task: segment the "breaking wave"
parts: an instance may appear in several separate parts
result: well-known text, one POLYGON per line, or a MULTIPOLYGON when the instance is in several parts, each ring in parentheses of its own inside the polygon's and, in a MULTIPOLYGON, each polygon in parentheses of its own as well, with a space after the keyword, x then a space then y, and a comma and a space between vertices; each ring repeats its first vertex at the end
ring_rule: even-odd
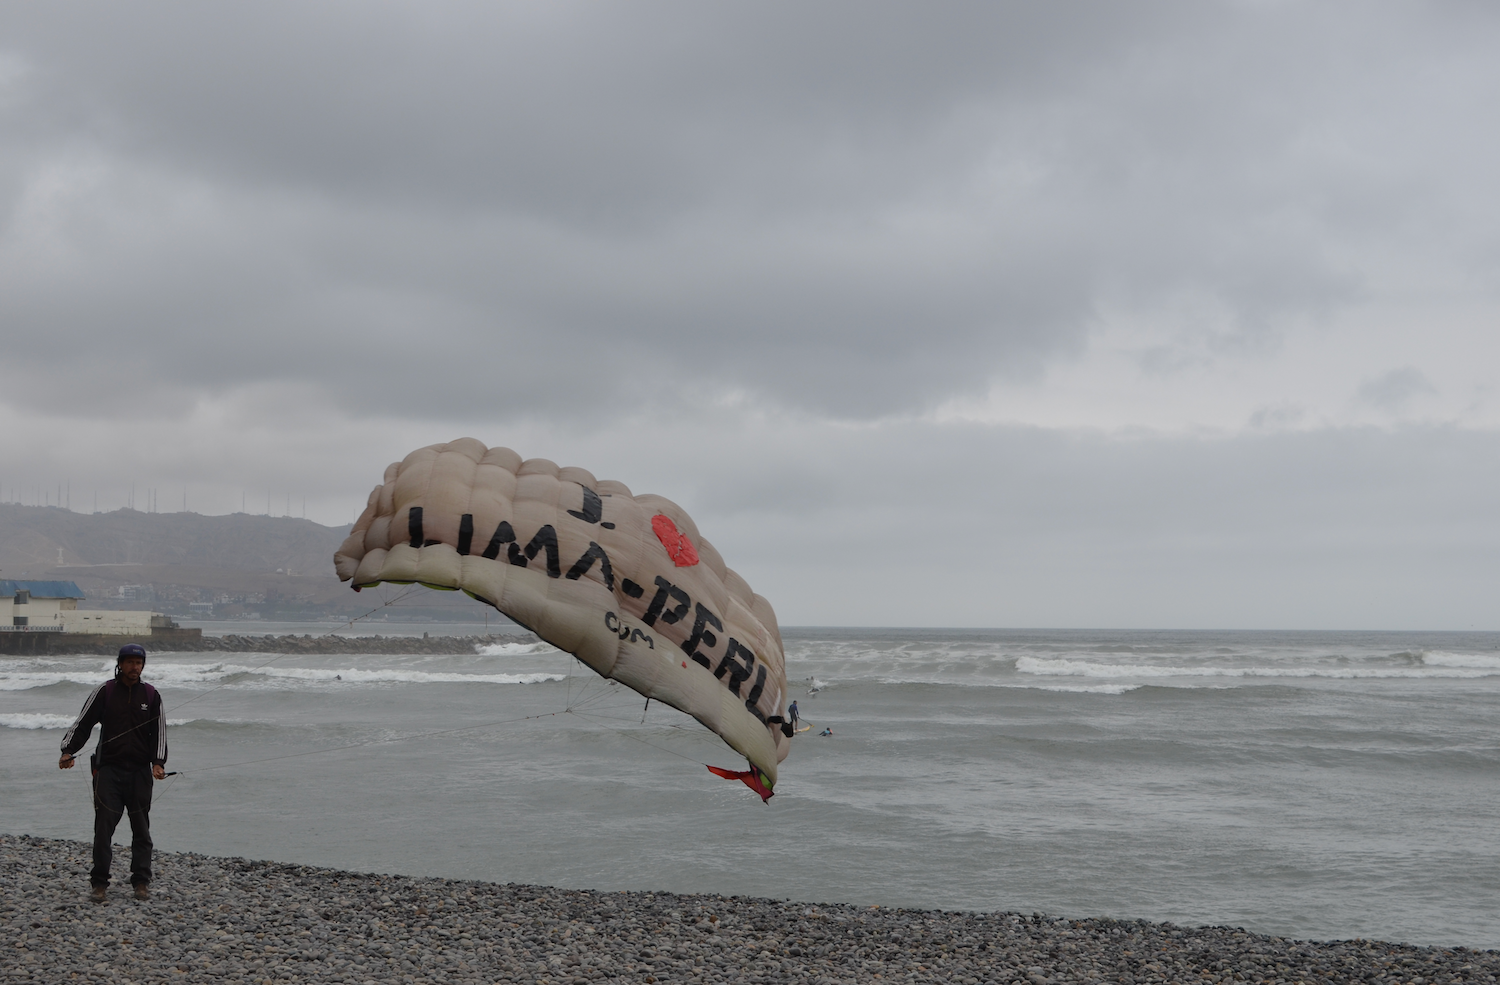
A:
POLYGON ((1041 676, 1104 678, 1285 678, 1374 679, 1434 679, 1445 678, 1468 679, 1500 675, 1500 659, 1483 656, 1443 656, 1452 662, 1435 661, 1430 653, 1420 663, 1402 666, 1367 664, 1308 663, 1277 666, 1234 666, 1146 664, 1120 664, 1073 659, 1024 656, 1016 659, 1015 668, 1017 673, 1041 676))
MULTIPOLYGON (((11 713, 9 714, 0 714, 0 727, 24 730, 52 729, 63 730, 71 726, 76 716, 42 713, 11 713)), ((170 718, 166 721, 169 727, 176 727, 202 720, 196 719, 174 719, 170 718)))
POLYGON ((250 668, 224 667, 225 675, 242 674, 269 678, 324 682, 373 683, 460 683, 529 684, 565 680, 568 675, 552 672, 540 672, 509 674, 485 674, 454 672, 431 672, 394 668, 370 669, 348 668, 343 669, 281 668, 250 668))
MULTIPOLYGON (((417 684, 460 683, 511 685, 566 680, 567 674, 555 671, 523 670, 513 673, 488 673, 458 670, 423 670, 400 666, 359 667, 355 666, 294 667, 260 666, 229 663, 160 663, 152 664, 145 678, 157 688, 268 684, 278 681, 301 681, 330 684, 341 683, 364 684, 395 683, 417 684)), ((29 665, 0 670, 0 691, 25 690, 62 684, 76 684, 92 688, 108 679, 113 672, 114 662, 61 662, 29 661, 29 665)))
POLYGON ((478 645, 475 650, 480 656, 509 656, 558 654, 564 652, 550 644, 539 642, 534 643, 507 643, 478 645))

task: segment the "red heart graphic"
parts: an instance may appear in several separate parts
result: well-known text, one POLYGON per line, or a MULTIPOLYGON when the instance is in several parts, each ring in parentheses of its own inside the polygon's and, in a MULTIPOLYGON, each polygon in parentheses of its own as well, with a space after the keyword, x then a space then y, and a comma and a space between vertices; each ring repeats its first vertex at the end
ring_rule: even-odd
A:
POLYGON ((679 531, 673 521, 665 515, 659 514, 653 517, 651 523, 654 531, 676 566, 685 567, 698 564, 700 559, 690 539, 679 531))

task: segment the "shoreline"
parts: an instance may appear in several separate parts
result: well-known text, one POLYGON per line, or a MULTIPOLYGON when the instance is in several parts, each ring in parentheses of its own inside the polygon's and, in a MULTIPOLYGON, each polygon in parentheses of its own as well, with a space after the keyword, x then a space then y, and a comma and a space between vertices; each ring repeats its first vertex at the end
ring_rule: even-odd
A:
MULTIPOLYGON (((258 636, 235 634, 194 638, 190 640, 141 638, 149 653, 196 652, 416 655, 474 655, 479 646, 512 643, 536 643, 539 639, 531 633, 457 636, 375 636, 347 637, 334 634, 322 635, 270 635, 258 636)), ((114 656, 122 643, 136 641, 133 637, 121 635, 120 642, 73 644, 59 639, 47 656, 91 655, 114 656)))
POLYGON ((867 982, 1017 983, 1296 982, 1498 982, 1500 952, 1360 940, 1303 942, 1226 927, 1187 927, 1146 921, 870 907, 698 894, 588 890, 351 872, 292 864, 157 851, 152 899, 137 902, 120 879, 129 851, 115 851, 116 880, 104 905, 87 900, 88 843, 26 835, 0 835, 0 921, 6 940, 0 981, 199 982, 477 983, 706 982, 822 983, 867 982))

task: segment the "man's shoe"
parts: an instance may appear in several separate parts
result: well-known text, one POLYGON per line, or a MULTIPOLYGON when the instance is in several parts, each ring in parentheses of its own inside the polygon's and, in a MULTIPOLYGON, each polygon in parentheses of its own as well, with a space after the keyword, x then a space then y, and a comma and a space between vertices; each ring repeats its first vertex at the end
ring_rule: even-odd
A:
POLYGON ((93 902, 106 902, 107 889, 106 885, 100 884, 91 886, 90 897, 93 902))
POLYGON ((149 884, 145 883, 138 883, 134 885, 134 895, 137 900, 146 900, 150 898, 149 884))

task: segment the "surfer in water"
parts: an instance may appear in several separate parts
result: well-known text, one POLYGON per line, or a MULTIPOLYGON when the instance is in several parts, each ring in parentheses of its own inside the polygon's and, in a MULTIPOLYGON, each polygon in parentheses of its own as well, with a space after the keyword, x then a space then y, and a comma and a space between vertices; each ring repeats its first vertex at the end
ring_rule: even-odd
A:
POLYGON ((795 731, 800 724, 800 714, 798 708, 797 703, 794 699, 790 704, 788 711, 789 723, 795 731))
POLYGON ((831 726, 825 728, 822 732, 817 734, 821 737, 830 737, 834 734, 831 726))

